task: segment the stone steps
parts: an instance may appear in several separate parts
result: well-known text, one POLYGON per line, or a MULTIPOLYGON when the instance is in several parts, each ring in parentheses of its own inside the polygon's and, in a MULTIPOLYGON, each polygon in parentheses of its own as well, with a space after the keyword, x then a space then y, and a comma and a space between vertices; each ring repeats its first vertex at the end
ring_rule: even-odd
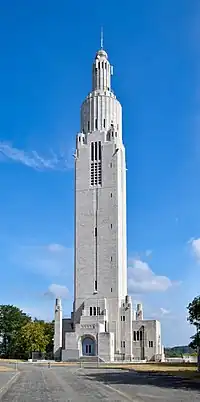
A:
POLYGON ((83 362, 103 362, 103 361, 100 357, 96 356, 82 356, 81 358, 80 356, 80 361, 83 362))

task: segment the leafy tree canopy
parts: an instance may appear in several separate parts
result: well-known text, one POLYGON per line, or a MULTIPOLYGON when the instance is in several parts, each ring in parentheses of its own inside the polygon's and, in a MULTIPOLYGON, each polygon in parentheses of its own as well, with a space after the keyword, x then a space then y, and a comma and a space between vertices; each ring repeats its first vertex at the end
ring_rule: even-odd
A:
POLYGON ((45 332, 45 327, 44 323, 38 322, 28 322, 27 324, 22 327, 18 334, 18 336, 16 340, 16 343, 19 349, 25 350, 28 354, 35 351, 45 352, 47 346, 49 342, 49 337, 45 332))
POLYGON ((199 325, 200 327, 200 296, 198 296, 193 299, 193 301, 187 306, 188 312, 188 321, 192 324, 198 327, 199 325))
MULTIPOLYGON (((188 311, 188 321, 195 326, 197 330, 196 334, 191 337, 192 340, 189 346, 196 350, 200 345, 200 338, 199 334, 200 326, 200 296, 198 296, 194 298, 192 302, 191 301, 187 307, 188 311)), ((200 358, 200 353, 199 355, 199 360, 200 358)))
POLYGON ((0 305, 0 336, 2 341, 0 345, 0 354, 6 357, 11 357, 11 356, 13 352, 14 344, 14 339, 16 335, 21 328, 22 326, 31 321, 31 317, 30 317, 21 310, 18 308, 12 305, 0 305))
POLYGON ((45 352, 47 358, 52 358, 53 348, 54 322, 46 322, 43 320, 38 320, 36 317, 34 320, 20 309, 12 305, 0 305, 0 356, 7 358, 20 358, 24 359, 28 358, 31 351, 45 352))

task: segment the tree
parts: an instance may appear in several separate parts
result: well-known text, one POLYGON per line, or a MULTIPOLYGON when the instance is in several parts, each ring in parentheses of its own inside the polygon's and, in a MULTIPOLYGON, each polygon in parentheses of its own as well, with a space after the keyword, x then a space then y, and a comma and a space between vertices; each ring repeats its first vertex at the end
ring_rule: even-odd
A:
POLYGON ((17 335, 23 326, 27 323, 31 321, 31 317, 18 308, 12 305, 0 305, 0 335, 1 339, 0 350, 0 355, 6 358, 11 358, 15 352, 15 340, 17 335))
POLYGON ((34 321, 36 322, 29 322, 21 328, 16 339, 16 347, 18 351, 19 355, 20 354, 24 353, 24 357, 29 358, 32 354, 32 352, 46 352, 46 348, 49 342, 49 335, 46 334, 45 329, 45 323, 38 321, 34 321))
POLYGON ((53 346, 54 328, 54 320, 50 322, 46 322, 43 320, 39 320, 36 318, 35 317, 34 322, 38 322, 42 324, 44 327, 44 332, 45 334, 48 338, 48 343, 46 349, 46 357, 49 358, 53 358, 53 346))
POLYGON ((193 350, 197 351, 198 345, 198 338, 197 333, 195 334, 192 336, 191 335, 191 339, 190 337, 191 341, 189 345, 189 348, 190 346, 193 350))
POLYGON ((190 302, 187 308, 188 310, 188 320, 189 322, 197 327, 199 327, 200 325, 200 296, 196 296, 191 303, 190 302))
POLYGON ((200 338, 199 334, 200 324, 200 296, 198 296, 193 299, 193 301, 187 306, 188 312, 188 321, 196 327, 196 333, 195 335, 191 337, 192 341, 190 345, 195 349, 197 350, 198 358, 198 371, 200 371, 200 338))
POLYGON ((54 340, 53 342, 54 334, 54 321, 50 322, 46 322, 44 325, 44 328, 45 334, 48 338, 48 344, 46 348, 46 354, 49 359, 52 359, 53 357, 53 352, 54 340))

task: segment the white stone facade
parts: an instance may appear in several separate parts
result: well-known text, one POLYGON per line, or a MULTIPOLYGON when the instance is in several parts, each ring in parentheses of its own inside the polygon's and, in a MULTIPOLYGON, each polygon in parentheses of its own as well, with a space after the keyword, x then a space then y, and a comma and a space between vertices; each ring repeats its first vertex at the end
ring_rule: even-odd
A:
POLYGON ((75 217, 74 304, 71 319, 63 319, 61 324, 56 303, 54 344, 55 358, 58 357, 58 347, 62 349, 62 360, 76 360, 81 357, 88 358, 92 356, 104 361, 143 359, 155 359, 160 358, 162 351, 160 332, 160 324, 156 321, 143 321, 142 305, 138 305, 137 311, 133 312, 131 297, 127 295, 127 253, 126 224, 126 172, 125 151, 122 138, 122 108, 111 88, 111 77, 113 69, 108 60, 107 54, 102 48, 97 53, 93 65, 92 90, 81 106, 81 129, 76 138, 75 167, 75 217))

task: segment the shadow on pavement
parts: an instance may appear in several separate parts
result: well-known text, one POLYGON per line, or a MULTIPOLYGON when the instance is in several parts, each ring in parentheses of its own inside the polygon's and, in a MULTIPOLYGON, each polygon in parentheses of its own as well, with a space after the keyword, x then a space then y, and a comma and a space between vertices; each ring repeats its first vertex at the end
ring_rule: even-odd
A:
POLYGON ((161 373, 143 372, 130 371, 126 371, 116 372, 107 370, 106 372, 97 371, 89 373, 89 372, 84 375, 91 379, 101 382, 107 383, 113 385, 145 385, 151 385, 157 387, 161 387, 179 389, 185 389, 196 390, 200 391, 200 382, 195 381, 180 377, 177 377, 161 373))

